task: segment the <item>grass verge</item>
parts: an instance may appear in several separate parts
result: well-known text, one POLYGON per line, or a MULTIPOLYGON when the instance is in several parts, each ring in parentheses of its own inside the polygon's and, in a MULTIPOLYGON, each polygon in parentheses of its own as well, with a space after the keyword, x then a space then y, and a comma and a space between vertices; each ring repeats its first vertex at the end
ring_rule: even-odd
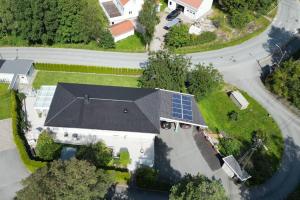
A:
POLYGON ((8 118, 11 116, 11 108, 10 103, 11 95, 9 90, 8 89, 8 84, 0 84, 0 120, 8 118))
POLYGON ((250 96, 243 92, 243 94, 250 104, 246 110, 239 110, 229 97, 225 91, 217 91, 210 94, 199 102, 199 106, 203 116, 209 128, 215 132, 223 131, 229 136, 241 142, 241 151, 239 157, 245 153, 246 151, 250 149, 253 132, 259 129, 267 132, 267 140, 265 144, 268 150, 257 151, 253 156, 247 170, 249 171, 252 176, 249 183, 254 185, 262 183, 273 175, 279 167, 283 150, 283 139, 280 130, 277 125, 265 109, 252 98, 250 96), (238 118, 236 121, 228 119, 228 113, 232 111, 238 112, 238 118))
POLYGON ((93 84, 100 85, 123 86, 126 87, 137 87, 137 77, 129 76, 107 75, 94 74, 84 73, 62 72, 39 71, 33 83, 33 88, 37 89, 41 87, 43 85, 56 85, 58 82, 75 83, 93 84))
MULTIPOLYGON (((59 43, 51 45, 52 46, 42 45, 32 45, 32 47, 39 47, 66 48, 85 49, 90 50, 105 51, 126 52, 137 53, 141 53, 146 52, 146 48, 141 39, 136 34, 134 35, 129 37, 116 43, 116 48, 112 49, 106 49, 99 47, 99 45, 94 41, 91 42, 87 44, 83 43, 73 44, 63 44, 59 43)), ((22 39, 18 37, 10 36, 5 37, 1 38, 0 43, 0 47, 11 46, 25 47, 29 47, 30 46, 27 41, 22 39)))

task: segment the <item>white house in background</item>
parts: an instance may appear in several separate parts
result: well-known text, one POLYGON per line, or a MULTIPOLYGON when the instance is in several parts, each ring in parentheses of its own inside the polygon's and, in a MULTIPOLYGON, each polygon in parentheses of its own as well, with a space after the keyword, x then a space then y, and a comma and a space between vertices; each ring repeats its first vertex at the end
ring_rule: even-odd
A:
POLYGON ((230 97, 234 103, 238 106, 240 110, 246 109, 248 107, 249 103, 245 97, 238 91, 234 91, 230 93, 230 97))
POLYGON ((131 20, 135 19, 138 15, 141 9, 144 2, 144 0, 99 0, 99 2, 105 13, 109 21, 110 25, 113 25, 121 22, 127 20, 131 20))
POLYGON ((37 103, 35 108, 37 112, 48 112, 43 128, 49 131, 57 142, 71 144, 80 145, 94 143, 98 141, 102 141, 113 150, 116 156, 122 149, 127 149, 130 155, 132 161, 128 168, 129 170, 133 170, 139 165, 153 166, 155 155, 154 141, 156 136, 160 133, 161 129, 160 125, 161 121, 174 122, 177 131, 179 123, 183 123, 198 127, 207 128, 199 111, 193 96, 159 89, 129 88, 125 87, 103 86, 76 84, 59 83, 56 88, 52 98, 48 94, 53 93, 53 88, 44 88, 45 92, 38 92, 37 101, 47 101, 37 103), (48 104, 51 99, 51 105, 48 104), (42 98, 38 98, 40 94, 42 98))
POLYGON ((172 10, 174 10, 178 8, 180 8, 183 10, 183 14, 188 17, 194 20, 195 20, 201 17, 205 14, 210 10, 212 6, 213 0, 168 0, 168 8, 172 10))
POLYGON ((15 60, 0 60, 0 82, 4 82, 9 84, 9 88, 15 89, 17 88, 19 83, 24 84, 28 84, 32 78, 33 73, 34 71, 33 60, 28 60, 19 59, 15 60))
POLYGON ((127 20, 120 23, 112 25, 109 29, 114 39, 114 42, 116 42, 126 38, 132 35, 134 35, 134 26, 132 22, 128 20, 127 20))

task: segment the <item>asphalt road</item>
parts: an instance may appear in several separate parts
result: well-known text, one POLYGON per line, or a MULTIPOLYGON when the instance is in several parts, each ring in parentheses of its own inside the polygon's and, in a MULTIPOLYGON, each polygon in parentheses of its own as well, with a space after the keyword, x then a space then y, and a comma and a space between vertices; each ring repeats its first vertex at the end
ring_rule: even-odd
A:
MULTIPOLYGON (((280 170, 268 181, 264 184, 255 188, 248 190, 244 190, 240 188, 227 179, 220 177, 231 199, 282 199, 295 188, 300 181, 300 118, 294 114, 285 107, 265 89, 260 80, 261 68, 259 63, 263 63, 270 62, 270 55, 280 51, 279 46, 283 47, 293 37, 295 32, 300 26, 300 2, 297 0, 281 0, 279 3, 278 13, 272 25, 263 33, 257 37, 237 46, 231 47, 209 52, 189 54, 193 63, 211 63, 222 72, 226 81, 246 91, 266 108, 278 124, 285 140, 285 149, 282 164, 280 170)), ((0 57, 13 59, 17 57, 22 58, 32 59, 37 62, 41 62, 105 66, 122 67, 139 67, 147 60, 147 54, 135 54, 67 49, 35 48, 0 48, 0 57)), ((292 42, 292 46, 296 48, 300 46, 298 42, 292 42)))

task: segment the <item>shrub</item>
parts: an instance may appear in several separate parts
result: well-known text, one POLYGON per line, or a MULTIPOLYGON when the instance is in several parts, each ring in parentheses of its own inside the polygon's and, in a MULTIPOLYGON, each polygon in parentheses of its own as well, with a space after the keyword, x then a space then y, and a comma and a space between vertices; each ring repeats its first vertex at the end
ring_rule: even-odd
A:
POLYGON ((37 70, 50 71, 56 71, 73 72, 90 73, 103 74, 107 74, 126 75, 139 75, 143 72, 142 71, 141 69, 127 68, 118 68, 106 67, 90 66, 74 65, 58 64, 38 63, 37 64, 36 62, 35 67, 37 70))
POLYGON ((46 162, 36 161, 31 159, 29 155, 31 155, 30 154, 26 141, 26 139, 23 134, 22 130, 19 125, 19 119, 20 121, 19 113, 20 109, 18 105, 19 103, 15 91, 11 91, 11 107, 12 115, 11 113, 12 119, 12 128, 14 141, 16 145, 21 158, 21 159, 26 167, 29 171, 33 172, 37 169, 42 167, 46 165, 46 162))
POLYGON ((135 173, 136 181, 137 186, 143 188, 159 190, 164 191, 170 191, 168 190, 172 187, 171 186, 170 184, 159 179, 159 176, 158 171, 155 170, 155 169, 145 166, 138 168, 135 173))
POLYGON ((120 152, 119 159, 119 163, 121 166, 122 167, 127 167, 127 165, 131 163, 130 155, 128 151, 126 150, 124 150, 120 152))
POLYGON ((233 110, 233 111, 228 112, 227 116, 228 114, 228 119, 232 121, 237 121, 238 119, 238 113, 237 112, 233 110))
POLYGON ((216 40, 217 36, 214 32, 211 32, 207 31, 202 33, 198 36, 192 36, 192 39, 190 45, 199 45, 211 42, 215 40, 216 40))
POLYGON ((238 140, 231 138, 221 138, 219 141, 221 155, 222 153, 225 156, 231 155, 236 156, 238 156, 240 153, 241 144, 240 143, 238 140))
POLYGON ((106 146, 103 142, 96 142, 98 143, 88 145, 87 147, 86 145, 80 146, 76 154, 76 158, 86 160, 92 163, 97 167, 102 167, 106 166, 111 162, 112 158, 112 150, 106 146))
POLYGON ((184 24, 180 24, 180 25, 172 27, 165 37, 165 42, 168 47, 172 47, 176 48, 186 46, 190 44, 191 42, 191 38, 189 32, 189 28, 188 26, 184 24))
POLYGON ((250 11, 241 11, 237 10, 235 11, 231 14, 230 21, 231 25, 235 28, 243 28, 251 21, 253 17, 252 16, 249 12, 250 11))
POLYGON ((36 150, 36 155, 40 158, 44 160, 52 160, 58 158, 60 155, 60 153, 62 146, 63 145, 55 143, 52 137, 46 132, 42 132, 39 136, 35 150, 36 150))
POLYGON ((99 46, 103 48, 109 49, 110 48, 115 48, 115 44, 114 39, 112 36, 112 35, 109 30, 102 30, 100 36, 99 41, 100 39, 99 44, 99 46))

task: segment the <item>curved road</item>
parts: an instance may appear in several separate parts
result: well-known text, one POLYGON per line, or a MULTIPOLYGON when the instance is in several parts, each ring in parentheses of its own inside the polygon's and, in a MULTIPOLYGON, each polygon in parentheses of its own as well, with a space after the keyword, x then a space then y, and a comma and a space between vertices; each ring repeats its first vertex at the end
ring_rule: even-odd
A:
MULTIPOLYGON (((231 47, 209 52, 189 54, 193 63, 211 63, 222 72, 226 81, 246 91, 264 106, 273 117, 278 124, 283 134, 285 141, 285 148, 281 168, 273 177, 264 184, 255 188, 245 190, 236 186, 229 180, 221 176, 224 186, 230 195, 231 199, 282 199, 296 187, 300 182, 300 118, 291 112, 266 90, 260 80, 261 69, 259 63, 270 63, 272 53, 279 51, 278 45, 283 47, 293 36, 293 35, 300 26, 300 4, 299 0, 281 0, 279 6, 277 15, 271 26, 263 33, 257 37, 237 46, 231 47)), ((131 53, 104 52, 84 50, 42 48, 0 48, 0 57, 9 59, 22 58, 32 59, 38 62, 74 64, 121 67, 139 67, 147 60, 147 54, 131 53)), ((300 40, 291 42, 292 47, 300 47, 300 40)))

